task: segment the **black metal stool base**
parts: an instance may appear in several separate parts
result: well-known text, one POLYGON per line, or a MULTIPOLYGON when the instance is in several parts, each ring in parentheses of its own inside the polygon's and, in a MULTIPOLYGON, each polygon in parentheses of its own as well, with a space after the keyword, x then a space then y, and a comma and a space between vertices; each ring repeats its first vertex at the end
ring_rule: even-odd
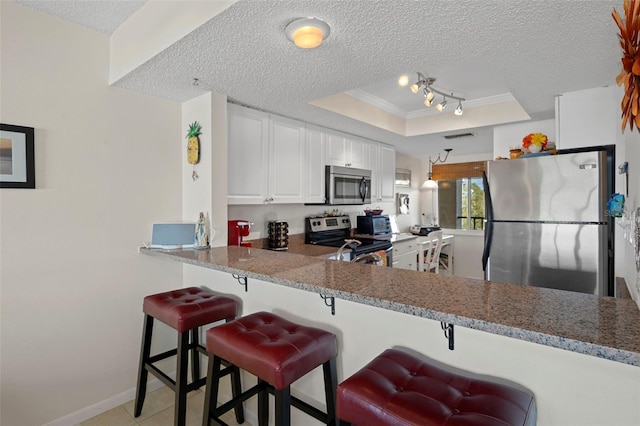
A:
POLYGON ((219 418, 232 409, 236 409, 236 418, 238 423, 243 423, 238 418, 239 407, 241 413, 242 402, 258 394, 258 418, 259 426, 267 426, 269 417, 269 393, 275 396, 275 425, 280 426, 287 426, 291 425, 290 407, 293 406, 325 424, 330 425, 336 425, 335 400, 335 392, 337 384, 336 361, 334 357, 323 364, 324 381, 327 412, 324 412, 292 395, 289 387, 279 391, 265 381, 258 379, 258 383, 245 391, 241 392, 239 379, 235 390, 233 387, 234 381, 232 381, 233 398, 222 405, 217 406, 219 383, 220 377, 230 373, 240 374, 238 367, 210 353, 208 365, 203 422, 203 426, 209 426, 212 419, 222 425, 227 425, 219 418), (220 370, 222 365, 228 365, 225 369, 220 370))
MULTIPOLYGON (((174 391, 175 395, 174 422, 175 426, 184 426, 186 420, 187 394, 192 391, 198 389, 206 384, 206 377, 200 377, 200 363, 199 354, 208 355, 205 347, 199 344, 198 327, 179 334, 177 348, 152 356, 150 355, 154 318, 149 315, 145 315, 136 393, 134 411, 134 417, 140 417, 146 395, 148 373, 152 374, 168 387, 174 391), (176 380, 175 381, 153 364, 173 356, 177 356, 176 380), (191 355, 191 364, 192 382, 189 383, 187 377, 189 354, 191 355)), ((236 410, 236 418, 239 424, 244 421, 244 413, 241 405, 236 410)), ((238 370, 232 377, 232 383, 237 381, 237 388, 239 393, 240 374, 238 370)), ((230 369, 225 369, 225 373, 218 376, 221 377, 234 372, 230 369)))

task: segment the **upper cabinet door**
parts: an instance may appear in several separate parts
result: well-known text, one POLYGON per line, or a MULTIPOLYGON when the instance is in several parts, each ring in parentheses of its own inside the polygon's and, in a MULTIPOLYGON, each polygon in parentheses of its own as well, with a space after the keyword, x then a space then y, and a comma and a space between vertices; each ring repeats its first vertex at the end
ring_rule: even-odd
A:
POLYGON ((303 203, 304 166, 305 128, 303 123, 285 118, 272 115, 270 121, 269 154, 269 185, 267 201, 271 203, 303 203))
POLYGON ((380 144, 380 158, 379 162, 380 184, 380 193, 381 201, 395 202, 395 149, 390 146, 380 144))
POLYGON ((328 165, 332 165, 348 167, 348 162, 346 146, 347 142, 345 136, 335 133, 328 132, 326 135, 326 160, 328 165))
POLYGON ((369 167, 371 171, 371 200, 377 202, 381 201, 381 174, 379 168, 379 162, 380 152, 379 143, 369 143, 367 149, 368 147, 368 155, 369 153, 368 161, 369 167))
POLYGON ((351 137, 347 139, 346 149, 348 158, 348 163, 349 167, 359 168, 364 169, 370 169, 373 167, 369 164, 368 157, 368 143, 363 140, 351 137))
POLYGON ((304 203, 321 203, 325 202, 325 167, 326 133, 321 129, 311 126, 307 126, 306 131, 306 135, 304 177, 305 177, 304 198, 304 203))
POLYGON ((368 158, 367 142, 361 139, 356 138, 337 133, 328 132, 326 135, 327 139, 326 144, 326 161, 328 165, 366 169, 370 169, 368 158))
POLYGON ((267 193, 268 175, 268 142, 269 120, 267 114, 254 110, 240 107, 229 104, 228 110, 228 204, 263 204, 267 193))

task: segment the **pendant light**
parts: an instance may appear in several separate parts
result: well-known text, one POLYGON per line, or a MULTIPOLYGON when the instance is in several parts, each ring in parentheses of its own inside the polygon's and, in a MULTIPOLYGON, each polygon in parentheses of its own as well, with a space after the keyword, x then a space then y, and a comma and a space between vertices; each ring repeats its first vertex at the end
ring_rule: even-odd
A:
POLYGON ((450 148, 444 149, 446 153, 444 157, 445 158, 441 158, 440 152, 435 160, 431 160, 431 157, 428 157, 429 164, 428 173, 428 178, 423 184, 423 188, 434 189, 438 188, 438 183, 432 179, 432 165, 439 162, 443 163, 447 160, 449 153, 453 150, 450 148))

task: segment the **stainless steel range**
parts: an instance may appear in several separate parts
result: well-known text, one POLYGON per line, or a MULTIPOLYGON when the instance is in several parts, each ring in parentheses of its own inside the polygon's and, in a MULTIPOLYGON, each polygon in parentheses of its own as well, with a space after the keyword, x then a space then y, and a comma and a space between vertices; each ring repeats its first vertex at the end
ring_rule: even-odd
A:
POLYGON ((351 222, 348 215, 326 217, 322 216, 316 217, 309 217, 305 219, 305 243, 334 247, 339 248, 346 244, 346 240, 357 240, 358 243, 348 244, 344 251, 345 260, 352 260, 363 254, 385 251, 387 267, 392 265, 392 245, 390 241, 367 238, 351 238, 351 222))

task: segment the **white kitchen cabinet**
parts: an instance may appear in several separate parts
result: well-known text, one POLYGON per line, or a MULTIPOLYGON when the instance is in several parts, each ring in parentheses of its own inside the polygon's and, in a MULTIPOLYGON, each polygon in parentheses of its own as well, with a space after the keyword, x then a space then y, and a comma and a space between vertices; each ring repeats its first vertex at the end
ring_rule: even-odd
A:
POLYGON ((262 204, 266 198, 268 182, 268 176, 269 158, 268 154, 269 122, 268 114, 258 111, 229 104, 228 109, 228 204, 262 204))
POLYGON ((620 103, 623 93, 621 89, 616 86, 608 86, 573 92, 565 93, 556 97, 556 121, 557 135, 556 148, 561 149, 566 149, 615 144, 621 139, 620 122, 620 103))
POLYGON ((395 202, 395 151, 393 147, 378 143, 368 143, 368 154, 369 166, 372 172, 371 202, 395 202))
POLYGON ((303 195, 305 203, 321 203, 325 202, 325 166, 326 162, 325 158, 326 148, 326 134, 323 129, 312 126, 307 126, 306 131, 304 177, 304 188, 303 195))
POLYGON ((269 179, 266 201, 270 203, 303 203, 303 181, 304 169, 305 127, 303 123, 282 117, 271 115, 269 126, 269 167, 268 171, 269 179))
POLYGON ((348 163, 350 167, 365 169, 370 169, 370 165, 368 161, 368 149, 368 143, 364 140, 358 138, 352 137, 346 137, 346 150, 347 148, 349 162, 348 163))
POLYGON ((305 133, 304 124, 296 121, 229 104, 228 155, 228 204, 301 203, 303 199, 304 141, 305 133))
POLYGON ((393 242, 393 255, 392 259, 393 267, 399 269, 417 270, 417 238, 410 238, 393 242))
POLYGON ((367 142, 361 139, 335 132, 327 132, 326 153, 326 164, 347 167, 351 167, 365 169, 369 168, 367 156, 367 142))
POLYGON ((393 147, 382 144, 380 144, 379 168, 380 180, 380 195, 381 201, 388 202, 395 202, 395 150, 393 147))

